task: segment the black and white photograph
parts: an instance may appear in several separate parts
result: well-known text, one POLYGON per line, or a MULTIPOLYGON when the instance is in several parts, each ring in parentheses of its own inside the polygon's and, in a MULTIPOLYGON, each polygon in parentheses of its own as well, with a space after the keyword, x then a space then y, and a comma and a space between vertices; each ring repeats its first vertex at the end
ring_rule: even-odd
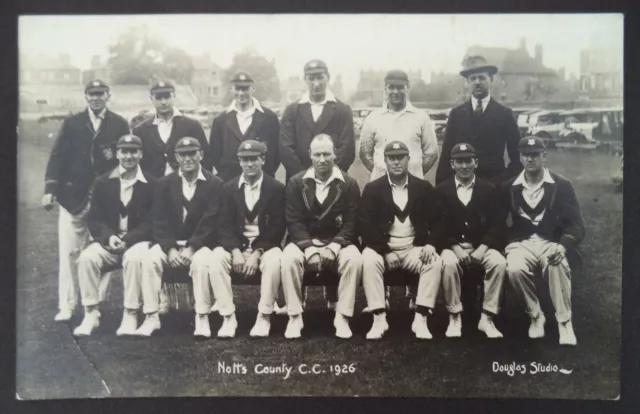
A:
POLYGON ((411 397, 615 400, 620 397, 622 279, 624 15, 618 14, 255 14, 21 15, 18 20, 16 400, 145 397, 290 396, 411 397))

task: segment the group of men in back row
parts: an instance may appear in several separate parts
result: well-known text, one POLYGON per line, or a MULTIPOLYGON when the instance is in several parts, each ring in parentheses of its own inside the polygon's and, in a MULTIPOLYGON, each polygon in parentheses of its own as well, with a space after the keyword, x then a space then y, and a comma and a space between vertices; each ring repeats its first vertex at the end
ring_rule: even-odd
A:
POLYGON ((407 102, 409 83, 406 72, 390 70, 385 79, 386 103, 365 120, 360 139, 360 158, 372 176, 362 193, 355 179, 347 174, 356 152, 351 109, 327 91, 329 72, 323 61, 311 60, 303 68, 310 93, 286 108, 281 121, 253 97, 254 83, 249 73, 239 71, 230 82, 234 100, 225 112, 214 119, 208 142, 199 123, 182 115, 173 105, 175 89, 169 82, 154 82, 149 93, 157 113, 131 132, 125 119, 106 109, 110 88, 99 79, 88 84, 85 91, 89 109, 65 120, 47 165, 44 205, 49 210, 57 200, 60 205, 59 232, 60 260, 58 321, 69 321, 76 307, 78 287, 85 311, 82 323, 73 331, 77 335, 90 335, 100 323, 100 291, 105 283, 104 270, 123 265, 124 313, 117 335, 149 336, 161 327, 159 315, 163 275, 169 269, 189 269, 195 302, 195 336, 210 337, 209 315, 213 304, 224 320, 217 337, 234 337, 237 326, 231 282, 237 278, 261 277, 257 320, 249 335, 267 337, 278 290, 282 283, 289 320, 284 337, 301 337, 305 274, 334 273, 339 279, 337 291, 329 294, 337 337, 349 339, 357 286, 362 283, 374 323, 366 338, 379 340, 387 329, 384 272, 402 269, 418 276, 412 330, 418 339, 432 338, 427 322, 441 285, 450 317, 446 337, 461 336, 461 277, 475 266, 485 271, 483 310, 478 326, 489 338, 503 337, 494 324, 505 277, 511 282, 531 319, 529 337, 543 337, 545 320, 536 295, 534 276, 539 270, 548 280, 562 345, 576 345, 571 319, 571 285, 567 249, 575 249, 584 236, 584 224, 571 182, 545 168, 545 144, 535 136, 521 139, 510 111, 488 95, 495 68, 479 57, 470 57, 461 73, 472 88, 472 99, 451 111, 434 186, 423 179, 438 157, 438 147, 430 117, 407 102), (286 186, 273 178, 281 161, 287 172, 286 186), (511 162, 505 169, 503 156, 506 147, 511 162), (138 327, 140 307, 146 317, 138 327))

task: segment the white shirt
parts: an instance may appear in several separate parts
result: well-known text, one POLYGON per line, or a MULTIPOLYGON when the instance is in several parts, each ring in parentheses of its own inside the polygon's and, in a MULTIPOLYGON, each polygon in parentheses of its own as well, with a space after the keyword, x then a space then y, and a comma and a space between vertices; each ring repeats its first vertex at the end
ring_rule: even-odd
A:
MULTIPOLYGON (((490 94, 485 97, 486 98, 481 99, 482 109, 483 113, 486 109, 488 104, 491 98, 490 94)), ((474 113, 478 105, 478 99, 472 96, 471 97, 472 107, 474 111, 474 113)))
POLYGON ((334 180, 339 180, 344 182, 344 179, 342 173, 338 167, 334 165, 332 173, 328 180, 326 182, 322 182, 320 179, 316 178, 315 173, 313 167, 309 168, 305 174, 304 173, 303 179, 312 179, 316 182, 316 186, 315 195, 319 202, 323 203, 327 196, 328 196, 330 185, 334 180))
MULTIPOLYGON (((521 173, 513 183, 514 186, 519 185, 523 185, 523 197, 525 201, 531 208, 535 208, 541 201, 545 193, 543 184, 546 182, 551 184, 555 183, 547 168, 544 168, 543 178, 539 183, 532 185, 527 182, 525 178, 525 171, 522 171, 521 173)), ((533 220, 526 214, 522 208, 519 208, 519 214, 523 217, 531 221, 533 225, 538 225, 544 216, 545 211, 544 210, 533 220)))
MULTIPOLYGON (((147 183, 147 181, 143 174, 141 169, 138 166, 136 174, 133 179, 126 180, 122 179, 122 175, 127 171, 121 166, 114 170, 110 177, 111 178, 119 177, 120 181, 120 200, 126 207, 132 198, 134 186, 137 181, 147 183)), ((128 216, 124 217, 120 216, 119 225, 119 237, 124 236, 128 231, 128 216)))
POLYGON ((244 184, 244 194, 245 202, 249 210, 253 210, 260 197, 260 193, 264 175, 263 173, 258 180, 251 186, 245 179, 244 174, 239 178, 238 188, 242 188, 244 184))
POLYGON ((403 185, 397 185, 392 182, 388 174, 387 175, 388 179, 391 187, 393 200, 396 205, 403 211, 408 201, 408 175, 403 185))
POLYGON ((98 131, 104 118, 105 118, 106 108, 104 108, 101 112, 96 115, 89 107, 88 110, 88 114, 94 130, 94 133, 98 131))
MULTIPOLYGON (((194 181, 190 183, 185 179, 181 170, 179 172, 179 176, 182 177, 182 189, 184 197, 188 200, 191 201, 195 193, 197 186, 197 180, 206 181, 206 178, 203 173, 201 168, 199 168, 197 177, 194 181)), ((187 216, 187 209, 183 207, 183 223, 187 216)))
POLYGON ((241 133, 244 135, 251 124, 253 116, 256 110, 264 113, 264 111, 260 105, 258 100, 252 97, 252 104, 248 110, 244 111, 240 111, 237 107, 235 99, 227 109, 227 113, 231 112, 236 111, 236 116, 241 133))
POLYGON ((475 184, 475 175, 471 182, 467 185, 465 185, 457 179, 457 177, 454 178, 456 186, 457 195, 460 201, 466 206, 467 206, 471 199, 473 193, 473 189, 475 184))
POLYGON ((173 124, 173 119, 177 116, 184 116, 177 108, 173 108, 173 113, 171 117, 167 120, 161 118, 156 114, 152 123, 157 126, 159 135, 165 144, 170 136, 172 130, 173 124))
POLYGON ((310 103, 311 110, 314 122, 317 122, 323 111, 324 107, 327 102, 336 102, 336 99, 334 95, 331 91, 327 89, 325 95, 325 99, 321 102, 318 103, 311 101, 310 96, 308 92, 302 96, 298 103, 310 103))

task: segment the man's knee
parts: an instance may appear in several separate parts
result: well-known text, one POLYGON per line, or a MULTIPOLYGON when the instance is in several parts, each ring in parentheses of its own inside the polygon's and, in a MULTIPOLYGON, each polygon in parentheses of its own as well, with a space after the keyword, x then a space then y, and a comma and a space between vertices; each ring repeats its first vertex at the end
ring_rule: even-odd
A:
POLYGON ((506 260, 506 270, 510 281, 515 282, 520 281, 531 270, 528 263, 523 259, 515 255, 509 255, 506 260))
POLYGON ((202 247, 193 255, 190 268, 191 272, 207 272, 209 268, 209 265, 213 262, 212 257, 212 251, 206 247, 202 247))
POLYGON ((227 272, 229 272, 231 268, 232 261, 231 254, 222 247, 217 247, 212 250, 210 254, 207 255, 209 264, 211 269, 220 270, 227 272))
POLYGON ((123 266, 134 265, 141 264, 147 255, 149 250, 147 243, 138 243, 133 246, 124 252, 122 260, 123 262, 123 266))
POLYGON ((359 250, 355 246, 351 245, 343 248, 340 252, 339 257, 339 261, 345 266, 352 268, 361 268, 363 264, 363 257, 359 250))
POLYGON ((271 269, 279 271, 281 264, 282 251, 279 247, 275 247, 264 253, 265 254, 261 257, 260 266, 261 269, 271 269))
POLYGON ((92 244, 80 253, 78 259, 78 265, 81 267, 88 267, 86 266, 95 267, 100 267, 102 260, 97 247, 92 244))
POLYGON ((282 268, 300 267, 304 265, 304 254, 295 244, 291 243, 286 246, 282 254, 280 262, 282 268))
POLYGON ((445 249, 440 257, 442 261, 442 266, 446 269, 450 269, 457 268, 458 266, 458 259, 456 255, 451 250, 445 249))

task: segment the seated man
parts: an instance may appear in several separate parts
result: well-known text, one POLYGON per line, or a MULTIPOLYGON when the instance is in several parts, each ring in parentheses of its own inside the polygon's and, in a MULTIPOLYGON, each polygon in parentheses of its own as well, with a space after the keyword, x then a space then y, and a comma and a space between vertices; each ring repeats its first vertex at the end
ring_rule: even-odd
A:
POLYGON ((568 250, 577 248, 585 235, 584 223, 572 183, 565 178, 548 170, 545 166, 546 153, 544 143, 540 138, 529 136, 520 140, 518 147, 524 170, 520 175, 506 182, 503 188, 504 192, 509 198, 511 218, 513 223, 508 232, 506 252, 508 278, 519 299, 525 303, 526 312, 532 318, 528 333, 530 338, 544 338, 545 316, 541 310, 534 284, 534 271, 541 270, 543 277, 548 280, 551 300, 554 307, 559 330, 559 344, 574 346, 578 343, 572 326, 571 297, 571 271, 567 257, 568 250))
POLYGON ((432 339, 427 323, 427 316, 434 307, 441 280, 441 260, 437 252, 443 239, 442 208, 436 192, 430 183, 408 173, 410 156, 408 147, 401 141, 391 141, 384 148, 384 156, 387 172, 385 176, 376 179, 365 186, 358 212, 358 229, 365 247, 363 254, 363 284, 368 306, 374 315, 372 328, 367 334, 367 339, 380 339, 388 328, 386 317, 384 279, 383 274, 385 270, 391 271, 403 269, 419 277, 416 299, 416 307, 412 330, 418 339, 432 339))
POLYGON ((302 287, 305 268, 318 274, 325 270, 339 274, 338 297, 334 321, 337 337, 348 339, 352 336, 347 317, 353 316, 356 290, 362 276, 362 257, 357 247, 356 222, 357 206, 360 194, 356 180, 335 166, 335 152, 332 138, 324 133, 314 137, 311 143, 309 152, 312 162, 312 167, 293 176, 287 185, 286 194, 286 219, 291 242, 285 247, 281 260, 282 281, 289 317, 285 338, 300 338, 302 326, 303 298, 302 287))
MULTIPOLYGON (((222 181, 201 167, 202 151, 198 140, 191 137, 183 137, 176 143, 175 156, 179 166, 179 170, 161 178, 158 183, 154 196, 152 211, 154 245, 149 251, 142 265, 142 293, 146 318, 135 335, 148 336, 161 327, 158 314, 160 303, 160 292, 165 268, 188 268, 190 276, 196 281, 208 277, 209 271, 211 249, 219 246, 228 247, 233 245, 228 213, 228 200, 224 191, 222 181)), ((202 310, 196 309, 196 313, 209 313, 202 310)), ((196 316, 196 330, 200 319, 196 316)))
POLYGON ((136 135, 125 135, 119 139, 116 145, 116 156, 120 165, 97 179, 92 194, 92 201, 87 218, 89 231, 94 241, 81 254, 78 261, 78 272, 82 303, 86 309, 82 323, 74 331, 75 336, 88 336, 99 326, 100 312, 98 308, 100 280, 104 269, 122 264, 123 270, 124 294, 124 310, 122 322, 116 335, 133 335, 137 327, 137 317, 140 306, 141 284, 141 261, 148 251, 150 245, 152 224, 148 213, 151 208, 155 179, 140 169, 139 164, 142 154, 142 142, 136 135))
POLYGON ((444 205, 446 232, 447 236, 446 243, 447 248, 442 251, 443 268, 442 285, 447 309, 449 313, 449 325, 446 333, 446 337, 460 337, 462 328, 461 314, 463 310, 461 299, 461 274, 474 270, 473 267, 481 267, 484 271, 484 290, 483 311, 477 328, 491 338, 503 338, 501 334, 494 325, 493 318, 499 311, 500 298, 506 276, 506 261, 500 252, 504 246, 505 224, 504 209, 499 208, 500 194, 493 184, 475 175, 478 161, 474 147, 470 144, 455 144, 451 151, 451 166, 456 174, 437 185, 437 190, 444 205))
MULTIPOLYGON (((234 235, 237 241, 230 254, 222 248, 215 249, 210 260, 211 268, 210 282, 218 304, 218 311, 226 320, 232 320, 235 310, 232 288, 232 276, 249 278, 254 277, 259 268, 261 275, 260 298, 256 322, 250 333, 251 337, 265 337, 269 335, 271 315, 280 283, 280 257, 282 253, 280 245, 284 236, 286 226, 284 213, 285 197, 285 186, 273 178, 263 173, 267 149, 266 144, 253 140, 248 140, 239 145, 237 152, 240 166, 244 173, 225 184, 225 190, 230 197, 232 205, 229 217, 234 229, 234 235)), ((211 298, 209 292, 209 279, 203 274, 205 278, 201 280, 194 277, 194 291, 196 295, 196 307, 206 311, 211 305, 211 298)), ((195 335, 210 336, 209 324, 206 315, 200 314, 200 330, 196 329, 195 335)), ((235 323, 224 323, 217 336, 230 337, 235 336, 235 323)))

